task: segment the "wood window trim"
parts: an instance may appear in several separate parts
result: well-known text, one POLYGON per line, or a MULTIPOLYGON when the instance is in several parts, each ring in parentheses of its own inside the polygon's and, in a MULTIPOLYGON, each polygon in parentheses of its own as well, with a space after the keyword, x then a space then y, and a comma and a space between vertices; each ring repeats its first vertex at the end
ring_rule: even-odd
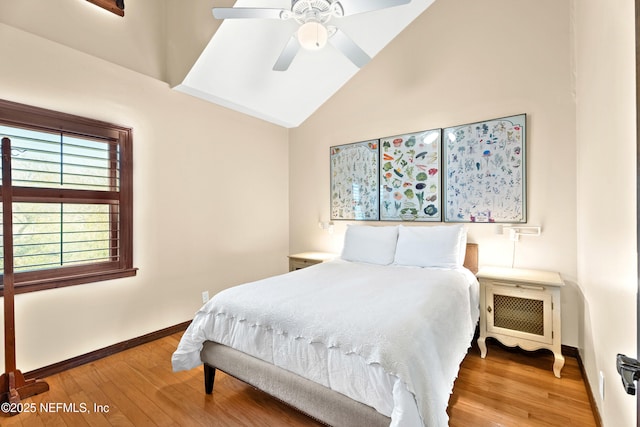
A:
MULTIPOLYGON (((136 276, 137 272, 137 268, 119 269, 111 271, 104 271, 97 273, 87 273, 74 275, 70 271, 68 276, 62 276, 48 279, 36 278, 32 280, 25 280, 20 272, 15 274, 15 280, 21 282, 15 288, 15 293, 18 294, 58 288, 63 287, 116 279, 136 276)), ((0 297, 4 294, 0 289, 0 297)))
POLYGON ((93 4, 111 12, 124 18, 124 0, 86 0, 93 4))
MULTIPOLYGON (((119 192, 98 192, 41 188, 13 187, 12 196, 14 202, 32 201, 34 196, 48 202, 63 202, 69 194, 73 194, 75 202, 98 203, 120 200, 120 241, 122 248, 119 261, 108 262, 15 273, 15 294, 135 276, 138 269, 133 267, 133 202, 132 129, 96 120, 17 103, 0 99, 0 124, 49 132, 53 131, 82 136, 114 141, 120 146, 120 155, 121 171, 119 192), (77 198, 76 194, 83 194, 83 199, 77 198)), ((5 295, 0 287, 0 296, 5 295)))

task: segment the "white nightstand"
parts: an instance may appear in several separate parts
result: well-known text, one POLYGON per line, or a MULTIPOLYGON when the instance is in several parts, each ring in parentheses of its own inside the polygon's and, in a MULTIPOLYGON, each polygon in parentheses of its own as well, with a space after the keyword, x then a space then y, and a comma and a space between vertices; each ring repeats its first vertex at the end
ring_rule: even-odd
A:
POLYGON ((318 252, 304 252, 302 253, 294 254, 288 256, 289 260, 289 271, 297 270, 333 259, 337 257, 337 255, 332 253, 318 252))
POLYGON ((486 356, 487 350, 485 341, 487 337, 494 337, 507 346, 517 346, 529 351, 544 348, 551 350, 554 355, 553 373, 559 379, 561 370, 564 365, 564 358, 561 352, 561 307, 560 290, 564 283, 558 273, 538 270, 530 270, 495 267, 482 267, 477 275, 480 283, 480 335, 478 341, 482 359, 486 356))

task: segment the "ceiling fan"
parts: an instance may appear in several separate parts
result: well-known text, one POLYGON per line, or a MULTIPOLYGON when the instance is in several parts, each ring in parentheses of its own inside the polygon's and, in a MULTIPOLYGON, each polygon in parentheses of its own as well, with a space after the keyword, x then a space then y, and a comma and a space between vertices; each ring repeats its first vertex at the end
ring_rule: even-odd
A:
POLYGON ((273 8, 213 8, 213 16, 218 19, 277 19, 284 20, 293 19, 299 23, 300 27, 290 38, 273 67, 273 71, 286 71, 301 47, 310 50, 320 50, 329 42, 358 67, 362 67, 372 58, 363 50, 345 33, 338 28, 327 23, 334 17, 339 18, 410 3, 411 0, 291 0, 291 9, 273 8))

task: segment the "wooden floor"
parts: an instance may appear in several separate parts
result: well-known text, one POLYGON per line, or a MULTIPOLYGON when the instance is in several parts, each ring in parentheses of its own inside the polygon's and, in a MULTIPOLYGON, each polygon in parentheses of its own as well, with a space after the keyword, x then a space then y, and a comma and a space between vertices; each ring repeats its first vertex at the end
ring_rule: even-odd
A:
MULTIPOLYGON (((202 368, 176 373, 171 372, 170 358, 178 343, 181 334, 176 334, 47 378, 51 391, 22 401, 24 412, 12 417, 0 416, 0 426, 176 426, 320 426, 316 422, 264 394, 222 373, 217 373, 214 395, 204 394, 202 368)), ((543 353, 529 354, 510 351, 490 342, 487 359, 481 359, 477 348, 472 348, 463 363, 450 402, 450 427, 513 426, 596 426, 576 359, 568 357, 560 380, 551 373, 552 356, 543 353)))

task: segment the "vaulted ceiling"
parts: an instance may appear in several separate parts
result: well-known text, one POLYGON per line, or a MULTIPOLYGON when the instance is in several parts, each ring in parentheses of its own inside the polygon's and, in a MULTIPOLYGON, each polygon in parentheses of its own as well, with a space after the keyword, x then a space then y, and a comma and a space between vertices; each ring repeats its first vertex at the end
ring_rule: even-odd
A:
MULTIPOLYGON (((288 128, 299 126, 352 77, 360 70, 338 50, 330 44, 317 51, 300 50, 286 71, 274 71, 273 66, 286 44, 300 25, 293 20, 265 19, 226 19, 219 27, 185 78, 175 89, 288 128)), ((434 0, 413 0, 404 5, 334 19, 330 22, 345 33, 372 58, 377 54, 408 25, 431 5, 434 0)), ((272 0, 266 5, 261 0, 238 0, 233 7, 261 7, 291 9, 291 0, 272 0)), ((350 0, 342 0, 346 8, 350 0)))
MULTIPOLYGON (((40 0, 22 0, 18 2, 0 2, 0 23, 4 23, 166 82, 174 89, 288 128, 298 127, 360 70, 330 43, 319 51, 299 50, 287 71, 273 71, 274 63, 300 24, 293 20, 265 19, 228 19, 221 22, 212 16, 212 7, 254 7, 291 9, 291 0, 231 0, 146 0, 126 1, 126 12, 123 17, 101 10, 90 3, 110 5, 116 0, 99 0, 64 2, 44 2, 40 0)), ((346 34, 373 59, 362 68, 375 67, 375 56, 408 25, 432 4, 435 0, 411 0, 408 4, 339 18, 331 18, 330 23, 346 34)), ((350 0, 340 0, 347 10, 350 0)), ((412 66, 410 57, 403 66, 412 66)), ((376 4, 385 0, 369 0, 376 4)))

